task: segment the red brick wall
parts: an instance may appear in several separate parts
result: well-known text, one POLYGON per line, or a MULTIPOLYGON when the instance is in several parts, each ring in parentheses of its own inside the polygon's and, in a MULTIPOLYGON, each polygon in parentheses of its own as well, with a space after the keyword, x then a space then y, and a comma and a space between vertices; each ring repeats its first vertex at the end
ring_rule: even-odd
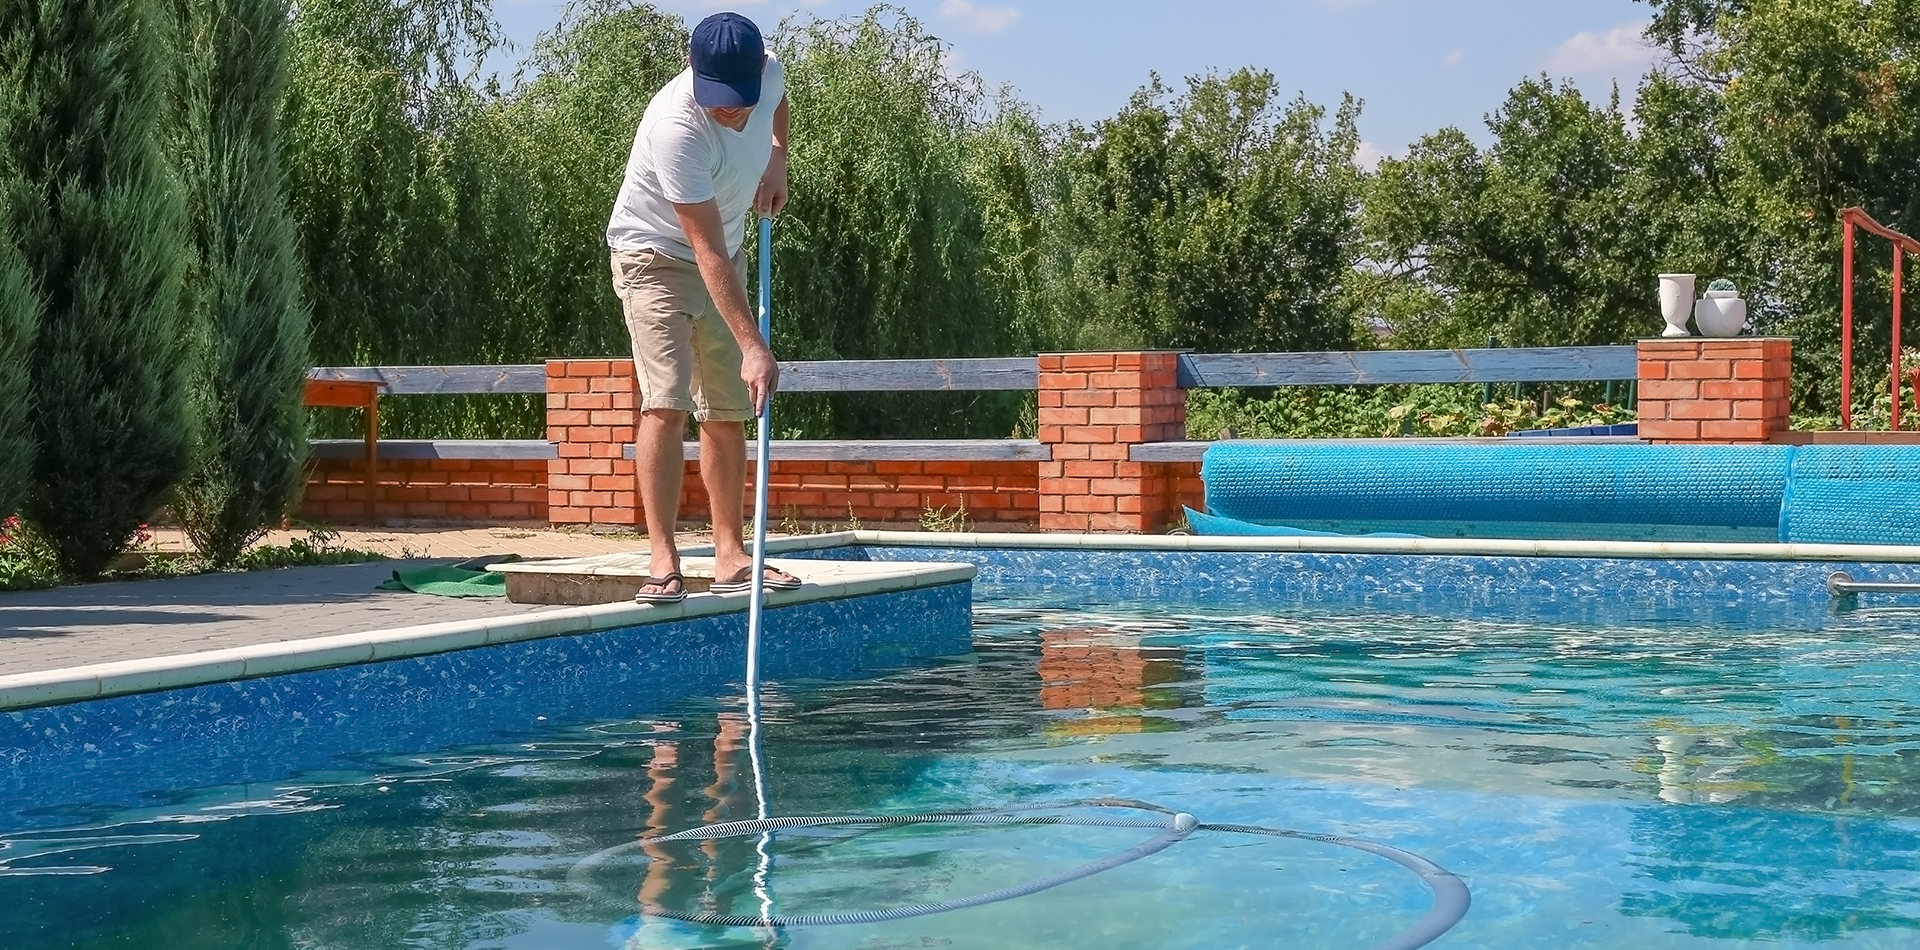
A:
MULTIPOLYGON (((969 520, 978 523, 1016 524, 1036 522, 1038 507, 1038 463, 1018 461, 887 461, 865 462, 821 461, 776 461, 772 464, 769 497, 770 521, 792 516, 807 522, 847 522, 851 516, 862 521, 918 523, 926 511, 944 509, 951 514, 964 506, 969 520)), ((682 487, 681 520, 705 521, 709 516, 707 498, 694 463, 689 462, 682 487)), ((751 507, 754 471, 750 461, 745 504, 751 507)))
MULTIPOLYGON (((504 523, 547 521, 547 465, 545 461, 385 459, 381 460, 373 517, 375 524, 393 520, 466 521, 504 523)), ((365 461, 355 458, 316 459, 312 464, 300 513, 306 520, 335 523, 366 523, 365 461)))
MULTIPOLYGON (((1036 525, 1050 530, 1151 532, 1174 522, 1183 503, 1200 509, 1204 493, 1197 463, 1137 463, 1128 457, 1132 444, 1184 438, 1185 398, 1176 381, 1177 355, 1157 352, 1042 356, 1041 439, 1052 446, 1053 462, 901 462, 775 461, 769 504, 774 518, 819 522, 917 523, 927 511, 966 509, 971 522, 989 525, 1036 525)), ((556 444, 557 459, 531 462, 384 461, 374 520, 548 521, 556 525, 642 526, 633 462, 623 457, 634 436, 636 387, 630 360, 567 360, 548 362, 548 438, 556 444)), ((329 459, 315 468, 302 516, 319 520, 364 521, 362 470, 355 459, 329 459)), ((681 499, 681 522, 704 522, 711 516, 695 462, 688 462, 681 499)))
POLYGON ((634 441, 636 384, 632 360, 557 360, 547 362, 547 439, 556 443, 559 457, 548 462, 549 518, 554 524, 641 525, 634 463, 623 458, 624 447, 634 441))
POLYGON ((1201 463, 1197 462, 1167 463, 1166 468, 1167 484, 1172 494, 1168 503, 1170 512, 1180 516, 1180 510, 1183 506, 1202 512, 1206 511, 1204 485, 1200 475, 1201 463))
POLYGON ((1791 376, 1791 339, 1750 337, 1649 339, 1638 342, 1639 436, 1650 442, 1764 442, 1789 428, 1789 387, 1791 376))
MULTIPOLYGON (((776 520, 792 516, 808 522, 919 522, 925 510, 966 508, 968 518, 975 523, 1015 525, 1036 523, 1038 508, 1037 462, 888 462, 778 461, 774 463, 769 505, 776 520)), ((407 520, 496 522, 548 522, 549 462, 534 461, 383 460, 374 521, 407 520)), ((364 464, 356 459, 325 459, 314 465, 301 514, 307 520, 338 523, 365 523, 364 464)), ((681 521, 706 522, 710 516, 696 461, 688 461, 683 484, 681 521)), ((751 504, 752 473, 749 469, 747 504, 751 504)))
POLYGON ((1179 440, 1186 436, 1185 394, 1177 385, 1178 354, 1171 352, 1121 352, 1040 355, 1039 439, 1051 447, 1053 459, 1040 465, 1040 526, 1043 530, 1079 532, 1154 532, 1178 519, 1172 503, 1180 491, 1179 476, 1168 464, 1131 461, 1131 446, 1142 443, 1179 440))

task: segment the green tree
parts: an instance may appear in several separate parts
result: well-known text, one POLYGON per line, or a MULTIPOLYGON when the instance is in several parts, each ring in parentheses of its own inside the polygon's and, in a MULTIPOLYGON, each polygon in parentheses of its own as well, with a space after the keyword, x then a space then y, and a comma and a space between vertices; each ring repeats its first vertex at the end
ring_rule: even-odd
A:
POLYGON ((40 300, 18 248, 4 232, 0 232, 0 521, 17 511, 31 481, 33 453, 31 386, 30 371, 34 331, 38 322, 40 300))
MULTIPOLYGON (((1920 44, 1920 1, 1900 0, 1862 4, 1848 0, 1749 0, 1737 14, 1721 18, 1716 47, 1702 55, 1702 73, 1725 75, 1726 134, 1730 153, 1743 167, 1744 196, 1763 232, 1767 253, 1779 266, 1773 326, 1796 338, 1797 379, 1803 406, 1830 409, 1837 404, 1840 232, 1836 219, 1840 209, 1860 204, 1885 223, 1912 234, 1920 228, 1920 64, 1912 53, 1920 44)), ((1890 346, 1890 257, 1883 243, 1862 244, 1856 359, 1866 367, 1884 365, 1890 346)), ((1885 385, 1886 374, 1869 369, 1859 375, 1863 386, 1885 385)))
MULTIPOLYGON (((511 316, 496 308, 498 285, 486 267, 507 251, 493 247, 498 229, 486 214, 488 178, 498 144, 481 121, 488 90, 475 82, 475 68, 499 43, 486 0, 316 0, 297 4, 288 40, 290 84, 282 126, 286 144, 286 196, 297 226, 299 254, 312 326, 311 360, 320 365, 496 363, 518 355, 490 345, 498 329, 513 327, 511 316)), ((453 409, 432 400, 393 400, 382 418, 396 435, 414 429, 441 438, 485 436, 500 416, 523 416, 527 403, 469 401, 453 409)))
POLYGON ((0 10, 0 49, 10 60, 0 72, 18 74, 21 103, 8 139, 19 167, 9 202, 10 225, 44 305, 31 362, 36 446, 34 481, 24 512, 55 547, 62 570, 81 577, 96 577, 170 496, 188 466, 192 436, 187 404, 192 362, 192 334, 180 306, 184 235, 181 197, 160 150, 157 131, 164 77, 156 10, 142 0, 7 0, 0 10))
POLYGON ((1197 76, 1177 98, 1155 77, 1119 114, 1088 129, 1070 125, 1058 138, 1047 211, 1054 217, 1040 263, 1048 287, 1047 320, 1063 344, 1186 347, 1209 351, 1321 349, 1345 346, 1354 338, 1352 320, 1341 304, 1343 286, 1351 270, 1359 175, 1354 166, 1358 104, 1348 99, 1327 127, 1325 110, 1301 100, 1282 105, 1271 73, 1244 69, 1228 75, 1197 76))
MULTIPOLYGON (((1009 141, 984 137, 989 128, 1009 135, 977 75, 954 75, 946 68, 945 47, 911 17, 893 8, 877 7, 858 17, 787 24, 773 42, 786 64, 794 113, 790 162, 791 203, 776 228, 774 346, 781 359, 876 359, 999 355, 1032 346, 1018 334, 1017 298, 996 268, 994 244, 1008 239, 1004 221, 989 221, 980 191, 993 183, 994 163, 1005 156, 1009 141)), ((885 399, 794 397, 784 400, 780 425, 805 432, 857 436, 1005 436, 1014 423, 1019 401, 1001 394, 929 398, 904 394, 885 399)))
MULTIPOLYGON (((31 377, 33 339, 42 302, 20 250, 12 237, 10 202, 23 193, 12 153, 0 148, 0 521, 17 513, 31 483, 33 451, 31 377)), ((18 91, 16 95, 0 95, 0 141, 12 141, 12 128, 29 111, 23 78, 25 31, 0 31, 0 84, 0 88, 18 91)))
POLYGON ((1543 78, 1521 82, 1487 123, 1494 143, 1482 151, 1459 129, 1447 128, 1418 140, 1406 158, 1383 160, 1370 188, 1366 214, 1370 258, 1380 266, 1380 287, 1420 297, 1429 308, 1394 327, 1396 342, 1405 345, 1483 345, 1492 333, 1509 345, 1530 346, 1616 343, 1659 329, 1653 279, 1662 269, 1661 249, 1650 241, 1658 209, 1627 200, 1635 188, 1641 152, 1617 101, 1603 108, 1590 105, 1575 87, 1543 78))
POLYGON ((279 115, 286 88, 285 34, 288 10, 282 0, 200 0, 190 6, 183 55, 194 162, 186 163, 194 193, 192 228, 198 253, 196 301, 206 308, 206 345, 195 390, 201 428, 196 467, 178 494, 177 509, 195 547, 214 564, 229 564, 283 516, 300 490, 306 446, 302 393, 308 357, 307 316, 300 294, 294 226, 284 202, 279 115))

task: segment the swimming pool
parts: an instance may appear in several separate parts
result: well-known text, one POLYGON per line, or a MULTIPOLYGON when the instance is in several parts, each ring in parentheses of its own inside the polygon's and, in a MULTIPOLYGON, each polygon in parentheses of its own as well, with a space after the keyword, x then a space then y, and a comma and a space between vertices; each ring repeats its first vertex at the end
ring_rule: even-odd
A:
MULTIPOLYGON (((1117 798, 1150 801, 1210 820, 1363 836, 1429 857, 1472 883, 1474 910, 1439 947, 1908 947, 1920 942, 1920 669, 1920 609, 1874 598, 1839 611, 1817 587, 1829 564, 866 548, 834 556, 971 560, 982 568, 969 605, 964 584, 772 614, 766 753, 776 814, 887 814, 1117 798)), ((39 757, 12 757, 2 795, 0 944, 9 947, 764 947, 762 932, 706 928, 639 916, 640 907, 756 912, 754 840, 660 845, 643 859, 580 863, 639 836, 753 816, 736 671, 737 619, 711 618, 642 637, 581 637, 213 687, 193 698, 163 694, 9 714, 12 735, 58 733, 39 757)), ((989 907, 893 923, 784 931, 777 945, 796 947, 1369 947, 1420 917, 1431 899, 1418 878, 1384 860, 1319 844, 1198 833, 1162 852, 1088 880, 989 907)), ((785 914, 939 901, 1039 876, 1134 845, 1145 833, 1127 829, 919 827, 798 832, 777 838, 770 893, 785 914)), ((1912 568, 1860 565, 1859 575, 1902 580, 1912 568)))

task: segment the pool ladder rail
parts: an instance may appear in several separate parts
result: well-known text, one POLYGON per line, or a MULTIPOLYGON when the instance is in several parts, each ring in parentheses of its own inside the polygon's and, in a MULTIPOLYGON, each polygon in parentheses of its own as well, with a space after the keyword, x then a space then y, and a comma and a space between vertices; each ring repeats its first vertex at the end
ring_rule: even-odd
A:
POLYGON ((1836 598, 1848 597, 1863 593, 1912 594, 1920 594, 1920 583, 1857 581, 1846 571, 1836 571, 1828 576, 1826 587, 1830 595, 1836 598))

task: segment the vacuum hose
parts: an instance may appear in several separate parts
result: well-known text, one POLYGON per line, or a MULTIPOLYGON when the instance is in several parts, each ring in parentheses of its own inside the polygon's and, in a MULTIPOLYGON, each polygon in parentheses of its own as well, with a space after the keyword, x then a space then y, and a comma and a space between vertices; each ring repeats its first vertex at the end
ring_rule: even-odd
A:
POLYGON ((1360 839, 1251 825, 1202 823, 1192 815, 1133 800, 1097 799, 1068 803, 1065 807, 1127 808, 1158 813, 1152 818, 966 813, 894 816, 788 817, 721 823, 616 846, 582 860, 568 875, 570 883, 583 886, 586 872, 618 855, 655 844, 764 835, 783 830, 820 827, 877 827, 922 824, 958 824, 1012 826, 1068 826, 1153 829, 1161 833, 1123 851, 1032 881, 976 895, 939 902, 907 905, 895 908, 806 915, 689 913, 648 907, 645 915, 701 925, 729 927, 805 927, 873 923, 900 920, 977 907, 1033 894, 1128 864, 1166 849, 1199 830, 1313 841, 1367 852, 1392 861, 1418 874, 1434 895, 1433 907, 1417 924, 1371 950, 1415 950, 1438 938, 1461 920, 1471 906, 1471 894, 1463 880, 1430 861, 1400 849, 1360 839))

